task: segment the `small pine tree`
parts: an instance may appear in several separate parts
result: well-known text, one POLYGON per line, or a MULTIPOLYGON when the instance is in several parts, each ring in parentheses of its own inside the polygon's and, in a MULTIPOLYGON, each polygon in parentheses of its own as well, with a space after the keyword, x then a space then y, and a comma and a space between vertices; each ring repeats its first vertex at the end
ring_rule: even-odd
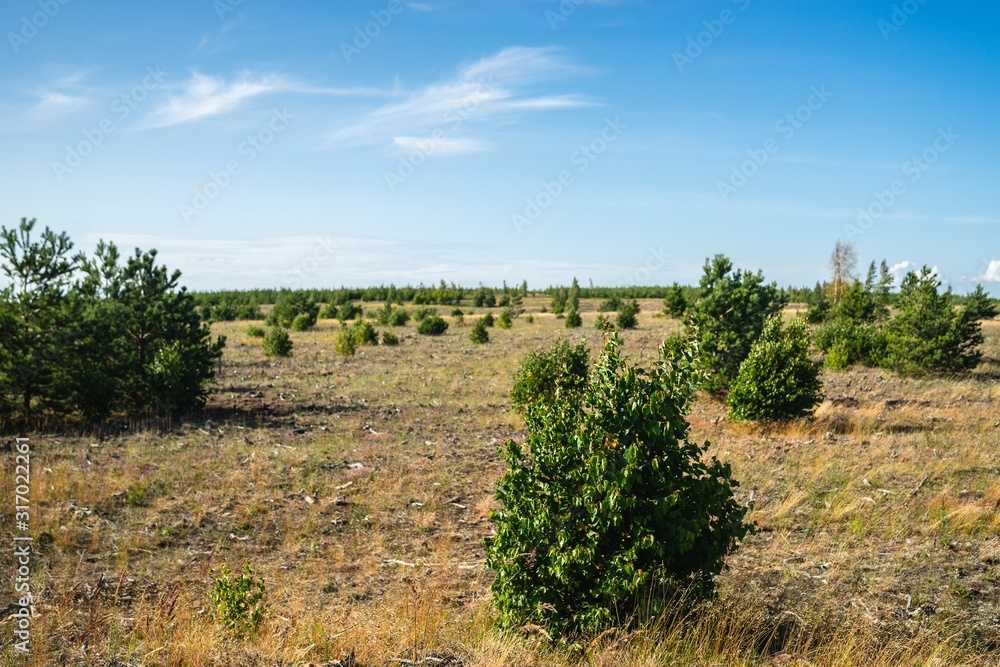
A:
POLYGON ((687 307, 687 301, 684 295, 684 291, 678 283, 674 282, 664 298, 664 308, 663 313, 670 317, 683 317, 687 307))
POLYGON ((775 284, 765 284, 763 274, 738 271, 733 272, 732 262, 723 255, 718 255, 706 261, 697 301, 689 307, 689 334, 698 335, 702 359, 710 373, 705 389, 715 394, 723 394, 738 372, 740 365, 747 356, 753 343, 759 336, 767 319, 782 310, 786 302, 775 284))
POLYGON ((566 329, 579 328, 582 326, 582 318, 576 308, 571 307, 566 315, 564 324, 566 329))
POLYGON ((509 307, 505 307, 501 312, 499 317, 497 320, 497 324, 500 328, 505 329, 511 328, 512 324, 512 316, 511 311, 509 307))
POLYGON ((619 329, 632 329, 636 328, 638 323, 637 316, 640 311, 640 307, 636 299, 630 299, 622 302, 619 307, 616 322, 619 329))
POLYGON ((272 327, 263 338, 262 345, 263 354, 267 357, 288 357, 292 355, 293 343, 288 333, 284 328, 278 327, 272 327))
POLYGON ((472 342, 478 344, 484 344, 489 342, 489 335, 484 321, 481 317, 474 324, 470 332, 469 337, 472 342))
POLYGON ((743 362, 733 383, 727 400, 729 418, 734 421, 750 420, 783 421, 811 414, 822 400, 822 391, 818 365, 809 358, 809 334, 804 321, 798 318, 784 328, 780 313, 768 319, 760 336, 743 362))
POLYGON ((937 292, 942 283, 932 270, 925 266, 920 272, 910 272, 902 281, 899 298, 899 313, 888 326, 886 361, 888 367, 905 372, 951 372, 971 369, 978 365, 982 354, 979 348, 983 341, 980 321, 982 306, 974 305, 972 309, 956 312, 952 305, 951 288, 942 293, 937 292))
POLYGON ((356 352, 356 345, 355 336, 353 330, 342 323, 338 337, 335 343, 335 351, 342 356, 353 356, 356 352))

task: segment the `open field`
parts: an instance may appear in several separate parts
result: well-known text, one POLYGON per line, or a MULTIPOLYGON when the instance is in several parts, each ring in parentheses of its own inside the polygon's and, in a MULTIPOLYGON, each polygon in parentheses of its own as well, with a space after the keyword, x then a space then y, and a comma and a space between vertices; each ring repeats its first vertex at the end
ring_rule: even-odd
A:
MULTIPOLYGON (((415 324, 393 330, 403 339, 398 347, 365 347, 346 360, 332 351, 339 323, 322 320, 314 331, 293 334, 294 358, 266 360, 241 322, 215 325, 229 340, 205 421, 112 436, 32 436, 32 532, 39 546, 32 565, 37 611, 28 661, 10 649, 12 622, 0 626, 6 665, 349 665, 401 664, 396 658, 431 664, 498 665, 707 665, 1000 664, 1000 320, 985 324, 985 363, 965 378, 907 378, 873 369, 823 373, 827 398, 814 419, 771 430, 727 424, 723 405, 701 397, 691 413, 693 439, 711 441, 713 454, 730 462, 759 529, 731 559, 715 604, 672 626, 620 636, 609 635, 576 648, 552 649, 537 635, 506 635, 492 629, 482 538, 489 534, 494 485, 503 468, 497 445, 524 436, 522 421, 507 406, 512 376, 526 352, 564 336, 598 350, 603 336, 593 328, 596 302, 583 302, 584 328, 567 332, 553 315, 538 312, 548 299, 528 298, 534 324, 518 319, 511 330, 490 329, 491 343, 478 347, 467 339, 473 315, 438 339, 416 335, 415 324), (213 569, 248 561, 265 580, 270 611, 258 636, 246 643, 226 638, 213 619, 207 595, 213 569)), ((625 350, 635 361, 652 362, 660 341, 678 328, 677 322, 653 315, 661 304, 644 300, 639 329, 624 333, 625 350)), ((13 522, 13 455, 7 451, 0 494, 5 528, 13 522)), ((6 545, 0 563, 8 591, 16 566, 6 545)))

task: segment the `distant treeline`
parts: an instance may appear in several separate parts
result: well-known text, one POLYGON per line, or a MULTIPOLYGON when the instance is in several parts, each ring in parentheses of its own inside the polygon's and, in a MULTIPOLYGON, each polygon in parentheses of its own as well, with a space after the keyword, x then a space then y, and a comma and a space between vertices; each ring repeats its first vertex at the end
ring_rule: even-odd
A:
MULTIPOLYGON (((486 287, 464 287, 442 281, 436 286, 377 286, 360 288, 272 289, 225 290, 191 293, 205 320, 226 321, 264 319, 261 306, 275 304, 292 295, 323 304, 338 306, 353 302, 371 302, 423 305, 464 305, 478 307, 503 307, 508 304, 512 295, 518 292, 523 297, 532 294, 540 294, 558 298, 569 291, 569 286, 554 286, 530 292, 525 281, 518 286, 486 287)), ((579 297, 590 299, 663 299, 677 289, 689 303, 697 299, 700 288, 676 284, 669 286, 658 285, 605 287, 597 286, 579 287, 579 297)), ((818 283, 813 287, 787 287, 778 289, 785 302, 814 305, 822 292, 827 288, 826 283, 818 283)), ((965 305, 968 297, 963 295, 951 295, 954 305, 965 305)), ((896 297, 895 293, 888 295, 890 305, 894 304, 896 297)))

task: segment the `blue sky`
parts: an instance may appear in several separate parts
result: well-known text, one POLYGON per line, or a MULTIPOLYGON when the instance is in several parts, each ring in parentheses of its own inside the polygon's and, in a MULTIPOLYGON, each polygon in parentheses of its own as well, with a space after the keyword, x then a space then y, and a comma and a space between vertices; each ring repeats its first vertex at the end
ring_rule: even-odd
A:
POLYGON ((1 224, 12 226, 23 216, 68 233, 86 250, 102 237, 126 247, 155 247, 191 288, 431 283, 443 279, 469 285, 527 281, 536 287, 579 279, 613 285, 695 283, 705 258, 720 252, 782 284, 810 284, 827 276, 827 260, 836 240, 855 242, 861 264, 884 258, 900 271, 927 263, 960 293, 980 281, 1000 296, 1000 125, 1000 44, 994 32, 1000 13, 996 3, 702 0, 460 0, 278 3, 261 0, 187 0, 170 3, 121 3, 75 0, 9 1, 0 8, 4 42, 0 47, 1 224))

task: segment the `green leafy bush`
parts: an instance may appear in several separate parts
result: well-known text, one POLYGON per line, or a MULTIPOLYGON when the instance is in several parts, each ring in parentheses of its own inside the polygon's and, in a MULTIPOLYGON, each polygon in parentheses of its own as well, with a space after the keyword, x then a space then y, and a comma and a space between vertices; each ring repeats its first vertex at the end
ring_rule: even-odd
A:
POLYGON ((731 387, 727 401, 729 418, 734 421, 751 420, 781 421, 809 415, 822 400, 822 389, 819 373, 819 365, 809 358, 809 334, 804 321, 797 319, 784 328, 781 314, 773 316, 766 322, 762 333, 741 365, 738 374, 731 387))
POLYGON ((501 312, 497 320, 497 325, 502 329, 511 329, 513 320, 512 313, 509 307, 505 307, 501 312))
POLYGON ((269 357, 288 357, 292 355, 293 343, 287 331, 280 327, 272 327, 265 335, 262 342, 262 348, 264 356, 269 357))
POLYGON ((233 573, 226 564, 223 564, 218 575, 212 572, 213 580, 209 595, 217 620, 228 631, 236 636, 249 637, 255 634, 263 621, 266 607, 265 602, 266 589, 263 580, 256 577, 252 568, 246 563, 242 572, 233 573))
POLYGON ((417 330, 419 334, 435 336, 442 335, 449 327, 448 323, 438 315, 436 314, 421 319, 417 330))
POLYGON ((689 332, 698 336, 702 359, 710 373, 705 388, 716 394, 724 393, 738 373, 740 366, 763 329, 765 321, 774 314, 780 313, 786 302, 775 284, 765 285, 763 275, 738 270, 734 272, 732 262, 723 255, 716 255, 712 260, 706 261, 697 301, 688 308, 688 322, 689 332))
POLYGON ((486 327, 493 327, 495 324, 495 319, 492 313, 487 312, 482 318, 483 322, 486 327))
POLYGON ((458 318, 460 319, 464 317, 464 312, 461 308, 456 308, 451 311, 450 315, 453 317, 458 318))
POLYGON ((569 311, 566 314, 564 325, 566 329, 578 328, 582 327, 582 318, 577 310, 571 307, 569 311))
POLYGON ((621 301, 617 315, 616 321, 618 329, 635 329, 638 323, 637 316, 640 311, 640 307, 636 299, 621 301))
POLYGON ((555 638, 578 632, 592 632, 657 613, 681 589, 693 600, 712 593, 714 576, 724 568, 724 559, 751 528, 744 520, 747 509, 734 500, 730 466, 705 456, 708 445, 689 442, 688 403, 699 382, 693 350, 660 361, 650 372, 632 367, 621 359, 619 339, 615 333, 605 345, 599 362, 584 391, 558 393, 553 401, 536 404, 526 411, 527 439, 523 444, 508 440, 503 453, 509 466, 498 483, 497 498, 503 507, 491 515, 496 524, 496 536, 486 538, 487 564, 496 574, 491 588, 501 624, 515 628, 530 622, 546 628, 555 638))
POLYGON ((469 338, 473 343, 484 344, 489 342, 489 335, 484 321, 481 317, 475 323, 470 331, 469 338))
POLYGON ((395 346, 399 344, 399 337, 393 333, 389 331, 382 331, 382 344, 388 346, 395 346))
POLYGON ((252 324, 247 326, 246 333, 247 338, 263 338, 266 333, 265 329, 257 325, 252 324))
POLYGON ((875 322, 858 322, 841 317, 831 317, 814 329, 813 342, 825 355, 824 364, 831 368, 843 369, 856 364, 861 364, 874 367, 884 364, 887 344, 886 328, 882 324, 875 322))
POLYGON ((331 303, 326 305, 321 311, 319 317, 321 319, 334 319, 338 317, 338 308, 336 304, 331 303))
POLYGON ((523 415, 533 403, 554 401, 558 395, 580 391, 586 383, 589 365, 589 354, 584 341, 574 346, 561 339, 548 349, 529 352, 515 376, 510 396, 513 409, 523 415))
POLYGON ((335 351, 342 356, 353 356, 356 352, 356 340, 353 328, 349 328, 347 325, 342 323, 341 328, 334 346, 335 351))
POLYGON ((314 325, 316 320, 307 313, 300 313, 292 320, 291 327, 292 331, 301 332, 307 330, 314 325))

